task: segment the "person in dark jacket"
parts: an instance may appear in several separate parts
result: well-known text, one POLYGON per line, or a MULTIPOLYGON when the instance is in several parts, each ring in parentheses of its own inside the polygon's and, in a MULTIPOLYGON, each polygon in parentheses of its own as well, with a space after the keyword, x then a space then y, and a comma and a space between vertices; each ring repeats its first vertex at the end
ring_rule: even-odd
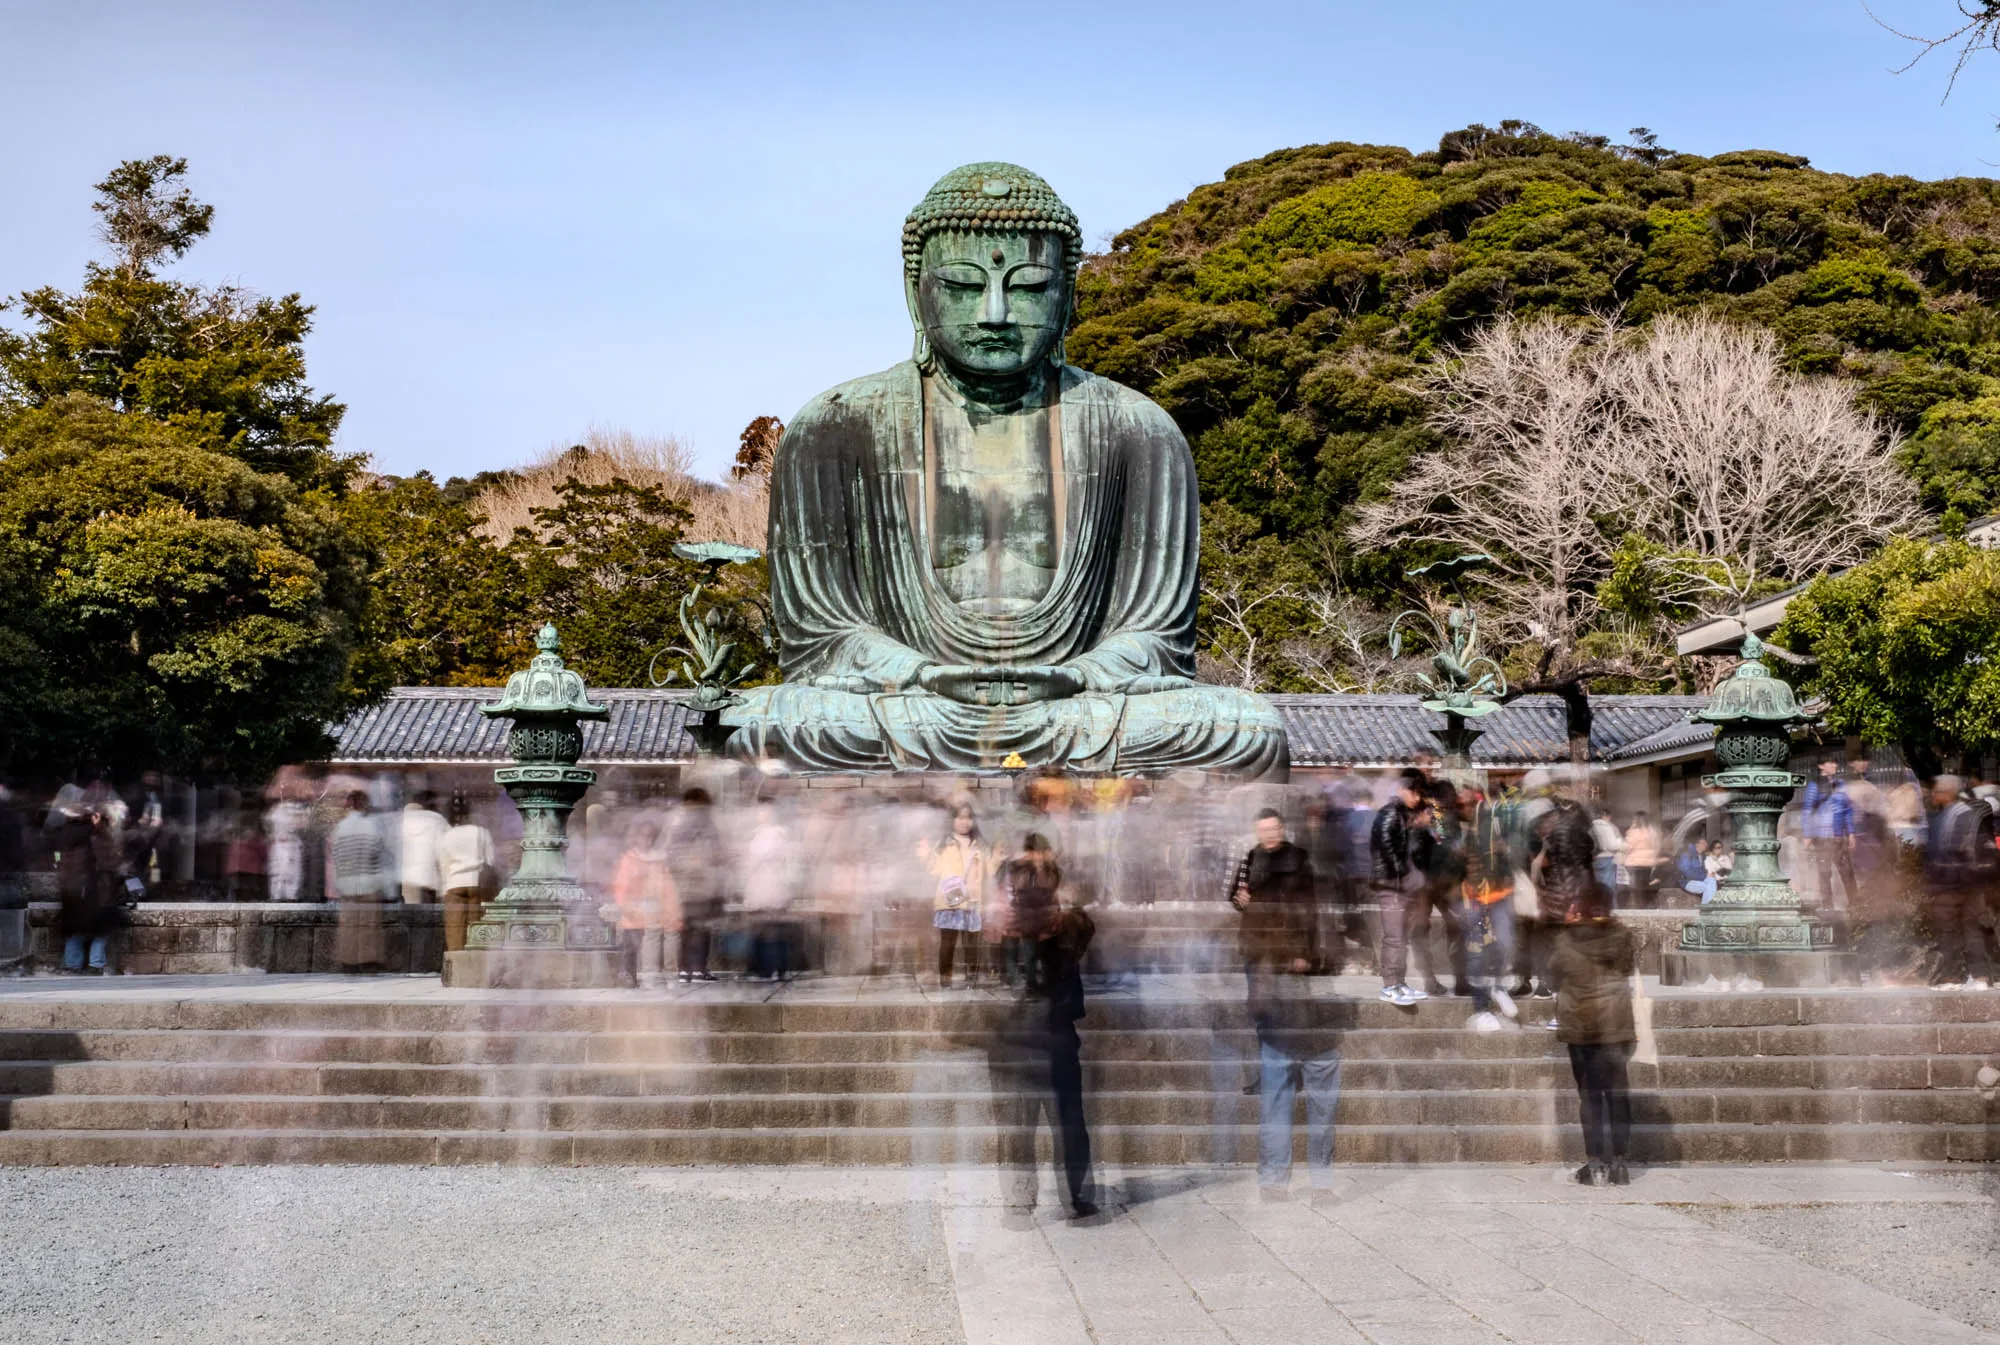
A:
POLYGON ((1317 908, 1315 872, 1306 850, 1288 840, 1283 816, 1269 808, 1259 814, 1256 823, 1258 842, 1238 865, 1240 880, 1231 900, 1241 914, 1240 945, 1246 969, 1299 946, 1316 947, 1317 908))
POLYGON ((1410 907, 1425 880, 1421 864, 1412 861, 1412 837, 1421 831, 1426 781, 1415 769, 1403 771, 1395 796, 1377 811, 1369 836, 1371 892, 1379 908, 1381 925, 1380 964, 1383 984, 1380 999, 1407 1007, 1428 994, 1410 988, 1406 982, 1408 954, 1407 927, 1410 907))
POLYGON ((1635 963, 1636 942, 1631 930, 1613 919, 1605 893, 1594 885, 1573 910, 1573 918, 1559 932, 1551 961, 1557 985, 1557 1040, 1567 1047, 1579 1098, 1587 1161, 1574 1174, 1580 1184, 1627 1185, 1631 1116, 1628 1065, 1637 1037, 1630 982, 1635 963))
POLYGON ((1457 788, 1448 780, 1433 781, 1426 792, 1427 825, 1412 833, 1412 858, 1421 870, 1423 881, 1410 905, 1405 931, 1411 959, 1417 963, 1426 995, 1441 996, 1449 992, 1440 979, 1431 935, 1433 912, 1439 917, 1457 993, 1471 995, 1466 967, 1465 936, 1459 919, 1458 896, 1465 874, 1465 833, 1457 788))
POLYGON ((678 977, 683 982, 712 982, 717 979, 709 969, 712 927, 724 914, 728 865, 709 792, 698 787, 685 790, 670 836, 668 867, 681 904, 682 925, 678 956, 678 977))
POLYGON ((1537 998, 1547 998, 1558 993, 1559 979, 1552 957, 1557 935, 1571 922, 1574 912, 1600 889, 1595 875, 1596 842, 1589 813, 1564 786, 1551 793, 1548 808, 1535 821, 1529 845, 1530 871, 1536 885, 1539 913, 1528 929, 1529 960, 1536 982, 1533 992, 1537 998))
POLYGON ((1041 927, 1028 968, 1030 975, 1025 992, 1017 999, 987 1048, 1001 1164, 1007 1177, 1005 1196, 1009 1219, 1018 1222, 1028 1218, 1035 1204, 1038 1179, 1035 1151, 1036 1124, 1046 1115, 1054 1135, 1070 1215, 1085 1219, 1100 1212, 1091 1189, 1091 1144, 1085 1116, 1078 1022, 1086 1012, 1081 968, 1094 933, 1094 924, 1082 909, 1071 907, 1049 912, 1041 927))
POLYGON ((1001 875, 1008 931, 1001 943, 1001 976, 1008 985, 1031 990, 1036 980, 1033 964, 1037 947, 1054 926, 1062 872, 1048 838, 1039 833, 1029 833, 1024 839, 1021 853, 1005 865, 1001 875))
POLYGON ((1309 1178, 1315 1190, 1331 1187, 1335 1114, 1339 1093, 1341 1058, 1334 1039, 1321 1022, 1323 1006, 1310 998, 1307 978, 1320 966, 1315 876, 1307 853, 1288 840, 1282 816, 1268 809, 1256 821, 1258 843, 1242 865, 1245 876, 1236 904, 1243 914, 1242 945, 1245 958, 1249 1015, 1257 1032, 1259 1113, 1258 1182, 1266 1198, 1281 1199, 1289 1192, 1293 1147, 1293 1113, 1301 1085, 1306 1095, 1309 1178))
POLYGON ((1932 783, 1934 811, 1929 820, 1924 872, 1930 895, 1932 928, 1939 949, 1933 984, 1940 987, 1990 987, 1993 972, 1986 950, 1981 918, 1987 902, 1986 887, 1996 856, 1993 819, 1983 804, 1967 796, 1959 776, 1939 774, 1932 783))
POLYGON ((67 972, 111 973, 110 937, 122 926, 125 900, 123 849, 113 797, 100 786, 94 785, 87 791, 64 790, 51 817, 60 903, 57 932, 63 939, 62 967, 67 972))

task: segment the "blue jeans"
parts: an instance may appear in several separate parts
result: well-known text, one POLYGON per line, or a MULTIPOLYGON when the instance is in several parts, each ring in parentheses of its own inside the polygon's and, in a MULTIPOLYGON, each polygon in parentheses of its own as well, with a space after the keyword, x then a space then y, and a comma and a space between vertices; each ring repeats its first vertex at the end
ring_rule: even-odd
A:
POLYGON ((1715 896, 1718 886, 1718 880, 1712 876, 1701 879, 1697 882, 1684 883, 1683 888, 1688 893, 1698 895, 1702 904, 1706 904, 1715 896))
POLYGON ((1341 1057, 1336 1049, 1308 1059, 1297 1060, 1260 1038, 1260 1105, 1258 1179, 1261 1186, 1288 1186, 1293 1154, 1293 1119, 1295 1099, 1301 1079, 1306 1093, 1308 1166, 1312 1185, 1318 1189, 1331 1186, 1334 1143, 1334 1122, 1339 1092, 1341 1057))
POLYGON ((1509 898, 1491 903, 1466 901, 1460 906, 1460 924, 1465 944, 1466 965, 1476 1012, 1490 1012, 1493 1004, 1491 989, 1504 983, 1514 965, 1514 918, 1509 898))
POLYGON ((108 968, 109 935, 88 936, 79 934, 68 936, 65 941, 62 962, 63 969, 69 971, 80 971, 84 969, 86 944, 88 947, 88 965, 92 968, 102 971, 108 968))

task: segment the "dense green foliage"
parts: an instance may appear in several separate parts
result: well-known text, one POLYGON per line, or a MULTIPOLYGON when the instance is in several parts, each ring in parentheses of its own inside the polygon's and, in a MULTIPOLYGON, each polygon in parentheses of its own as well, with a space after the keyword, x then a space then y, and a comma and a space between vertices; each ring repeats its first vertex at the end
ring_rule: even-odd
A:
POLYGON ((1961 541, 1928 543, 1903 539, 1853 570, 1819 579, 1791 602, 1775 638, 1781 645, 1818 658, 1804 686, 1827 701, 1827 725, 1832 731, 1899 745, 1910 762, 1927 775, 1953 756, 2000 745, 2000 550, 1982 550, 1961 541))
POLYGON ((306 385, 302 344, 313 311, 294 295, 275 300, 168 278, 158 273, 208 232, 213 213, 182 186, 185 162, 162 157, 125 163, 99 184, 95 207, 111 261, 89 265, 80 291, 38 288, 6 304, 17 324, 0 329, 0 678, 12 695, 0 737, 0 761, 16 770, 64 772, 153 768, 248 774, 321 748, 324 722, 350 703, 347 675, 356 619, 366 602, 363 565, 338 514, 338 497, 353 467, 329 447, 344 407, 306 385))
MULTIPOLYGON (((1595 136, 1551 136, 1521 122, 1452 132, 1430 153, 1344 142, 1285 150, 1242 165, 1116 237, 1111 250, 1085 264, 1069 352, 1075 363, 1148 392, 1172 412, 1194 446, 1203 498, 1242 510, 1267 534, 1294 545, 1336 524, 1429 442, 1410 377, 1494 315, 1621 313, 1635 323, 1675 308, 1704 306, 1775 330, 1794 369, 1850 377, 1861 400, 1910 437, 1904 452, 1931 509, 1971 518, 2000 508, 2000 182, 1967 178, 1936 182, 1820 173, 1797 155, 1751 150, 1706 158, 1663 151, 1649 141, 1618 148, 1595 136)), ((1382 583, 1390 571, 1382 557, 1360 557, 1360 577, 1382 583)))
POLYGON ((322 722, 343 704, 353 613, 361 606, 361 570, 328 499, 208 446, 191 427, 117 411, 79 393, 13 415, 0 430, 0 684, 9 688, 8 714, 0 718, 0 763, 57 773, 150 766, 249 773, 320 749, 322 722))
MULTIPOLYGON (((374 562, 371 593, 356 657, 355 680, 371 691, 394 685, 496 685, 534 655, 533 634, 542 620, 555 620, 563 635, 565 660, 595 685, 645 686, 652 654, 679 639, 678 604, 701 579, 699 567, 672 554, 689 514, 657 490, 618 480, 600 486, 572 480, 559 486, 554 506, 536 511, 536 529, 521 529, 503 544, 483 534, 474 485, 456 478, 440 486, 427 475, 369 480, 347 496, 342 512, 374 562)), ((722 607, 731 636, 747 657, 760 648, 758 609, 749 603, 762 591, 762 564, 726 570, 718 589, 703 598, 722 607)))

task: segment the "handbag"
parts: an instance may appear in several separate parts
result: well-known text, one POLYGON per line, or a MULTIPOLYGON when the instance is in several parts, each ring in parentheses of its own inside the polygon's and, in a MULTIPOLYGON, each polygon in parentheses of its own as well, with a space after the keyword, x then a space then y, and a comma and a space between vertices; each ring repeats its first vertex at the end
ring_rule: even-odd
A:
POLYGON ((1653 1024, 1654 1000, 1645 994, 1641 975, 1635 970, 1631 977, 1632 1005, 1636 1039, 1631 1062, 1655 1066, 1659 1064, 1658 1046, 1653 1024))
POLYGON ((1538 918, 1540 909, 1539 894, 1534 882, 1526 871, 1518 868, 1513 871, 1512 910, 1517 917, 1529 919, 1538 918))
POLYGON ((964 905, 968 895, 966 883, 962 875, 944 875, 939 879, 937 892, 938 898, 949 909, 959 909, 964 905))

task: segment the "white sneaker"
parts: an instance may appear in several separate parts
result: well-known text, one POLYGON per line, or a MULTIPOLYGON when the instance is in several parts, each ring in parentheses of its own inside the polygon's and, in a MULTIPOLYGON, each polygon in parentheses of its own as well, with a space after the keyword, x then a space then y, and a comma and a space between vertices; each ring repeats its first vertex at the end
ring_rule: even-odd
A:
POLYGON ((1499 1018, 1491 1012, 1481 1012, 1471 1016, 1468 1026, 1475 1032, 1485 1034, 1501 1031, 1503 1026, 1499 1018))
POLYGON ((1518 1019, 1519 1014, 1517 1006, 1511 996, 1503 989, 1496 987, 1489 993, 1494 1004, 1507 1019, 1518 1019))
POLYGON ((1406 984, 1401 987, 1403 992, 1411 1002, 1420 1001, 1429 998, 1428 992, 1418 987, 1411 987, 1406 984))
POLYGON ((1976 978, 1970 978, 1964 983, 1967 990, 1979 991, 1991 990, 1992 986, 1988 979, 1976 978))
POLYGON ((1542 1025, 1545 1029, 1552 1032, 1557 1030, 1559 1025, 1557 1019, 1553 1016, 1542 1025))
POLYGON ((1395 1003, 1400 1002, 1399 987, 1392 985, 1384 985, 1381 990, 1378 997, 1383 1002, 1395 1003))
POLYGON ((1422 992, 1416 991, 1404 984, 1400 984, 1393 988, 1393 1002, 1400 1007, 1411 1007, 1423 996, 1422 992))

